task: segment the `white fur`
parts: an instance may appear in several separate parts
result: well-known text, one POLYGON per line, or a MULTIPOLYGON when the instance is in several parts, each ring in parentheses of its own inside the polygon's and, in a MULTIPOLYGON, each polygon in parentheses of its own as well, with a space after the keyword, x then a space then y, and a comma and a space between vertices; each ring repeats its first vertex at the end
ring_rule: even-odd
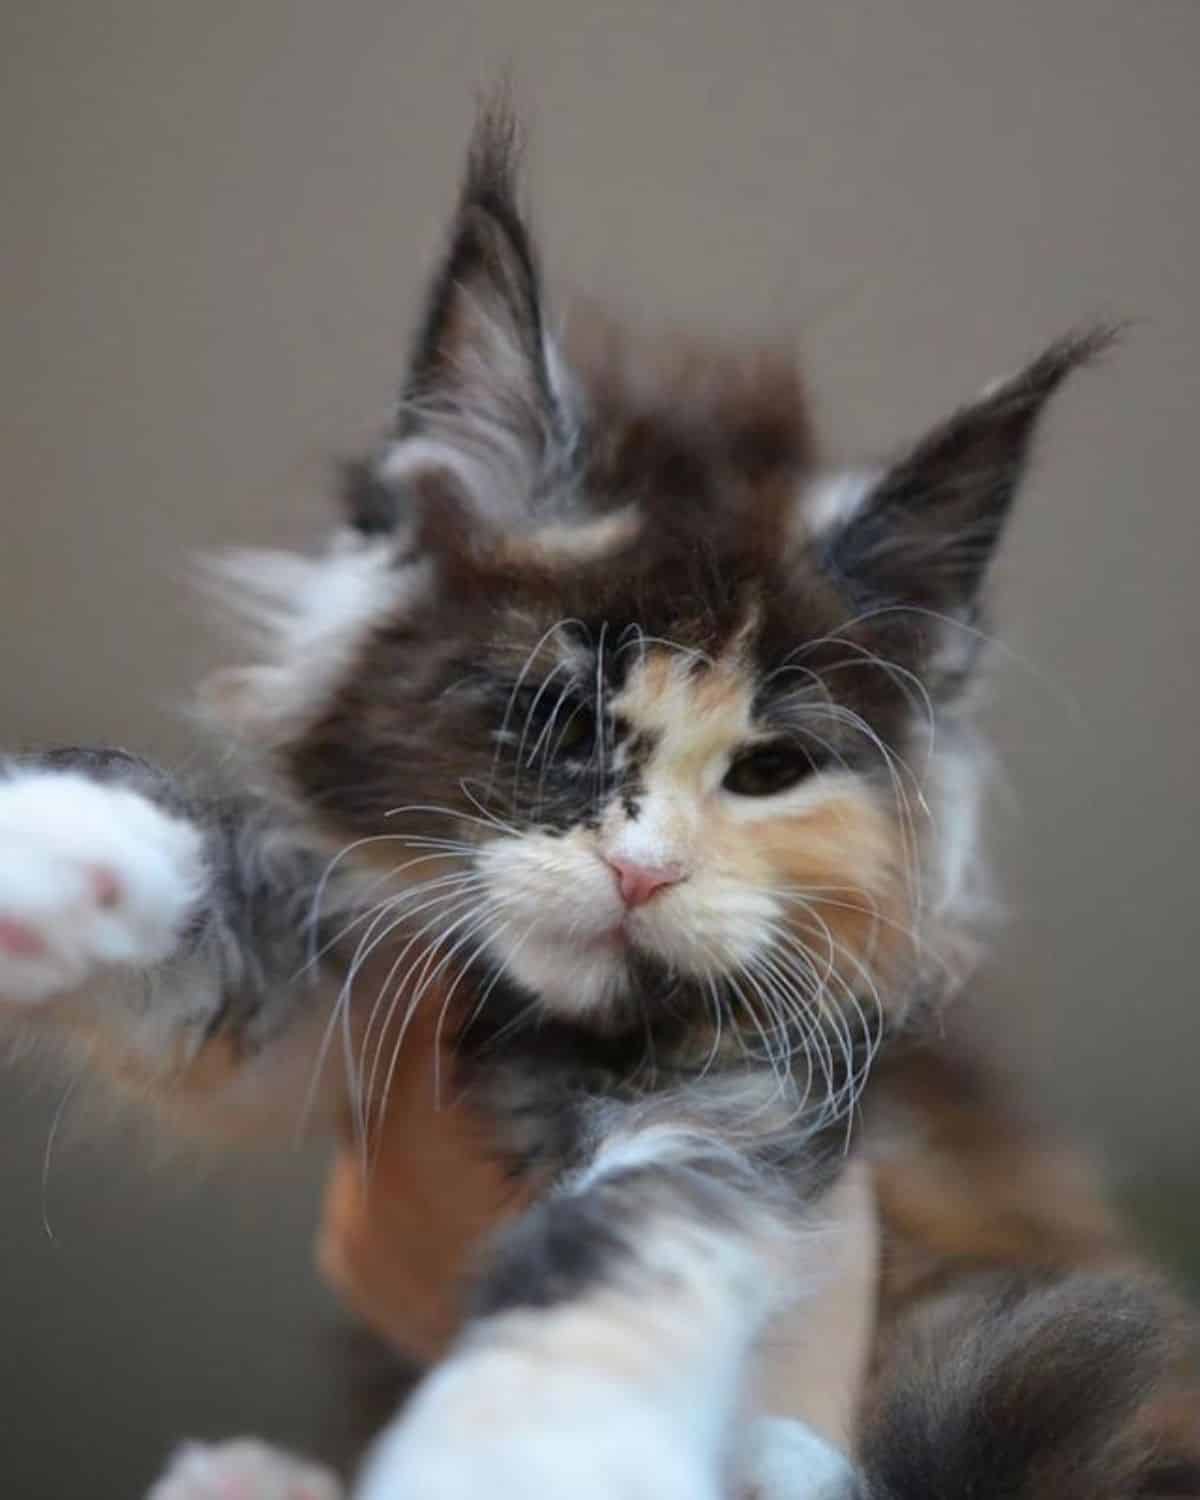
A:
POLYGON ((587 836, 575 830, 559 840, 535 833, 516 838, 501 836, 480 850, 477 869, 502 916, 486 932, 487 944, 514 977, 553 1004, 557 999, 569 1013, 584 1014, 608 1005, 624 993, 626 968, 618 947, 605 945, 605 935, 616 931, 625 914, 612 871, 605 866, 587 836))
POLYGON ((239 1439, 217 1444, 188 1444, 175 1455, 163 1476, 151 1488, 145 1500, 341 1500, 342 1487, 332 1473, 251 1439, 239 1439))
POLYGON ((512 1348, 493 1347, 454 1359, 436 1371, 414 1400, 406 1416, 387 1430, 369 1459, 357 1500, 408 1500, 411 1496, 442 1500, 667 1500, 722 1500, 716 1473, 699 1450, 678 1437, 661 1406, 635 1385, 563 1360, 549 1362, 512 1348))
MULTIPOLYGON (((512 976, 562 1013, 577 1015, 597 1011, 628 993, 627 943, 695 977, 721 966, 734 968, 760 951, 771 920, 780 915, 780 905, 767 889, 757 889, 736 875, 698 864, 690 875, 641 908, 625 911, 613 872, 601 858, 601 846, 591 834, 577 830, 557 839, 536 832, 519 837, 499 837, 480 851, 477 866, 499 914, 481 935, 512 976), (615 937, 623 923, 624 939, 615 937)), ((650 847, 613 840, 612 850, 650 847)), ((676 846, 654 845, 668 854, 676 846)))
POLYGON ((744 1493, 748 1500, 841 1500, 849 1491, 854 1472, 844 1456, 800 1421, 764 1416, 756 1421, 751 1432, 744 1475, 744 1493))
POLYGON ((503 1500, 535 1496, 567 1500, 718 1500, 733 1459, 730 1421, 737 1404, 743 1365, 768 1301, 759 1260, 742 1238, 673 1222, 638 1226, 638 1259, 648 1279, 629 1290, 610 1285, 546 1313, 506 1313, 465 1341, 459 1353, 437 1370, 380 1446, 363 1489, 363 1500, 396 1500, 409 1495, 437 1495, 440 1500, 473 1500, 482 1493, 503 1500))
POLYGON ((361 634, 363 627, 393 607, 411 588, 411 580, 397 562, 393 543, 355 540, 342 534, 324 557, 308 558, 299 554, 261 549, 241 549, 214 560, 215 577, 229 586, 229 601, 250 625, 260 627, 269 648, 283 658, 335 649, 361 634))
MULTIPOLYGON (((353 1492, 356 1500, 408 1500, 418 1496, 443 1500, 528 1500, 718 1500, 837 1500, 846 1493, 853 1471, 844 1456, 802 1423, 772 1416, 755 1419, 731 1484, 721 1484, 715 1472, 670 1449, 655 1411, 636 1405, 610 1382, 592 1378, 581 1391, 530 1381, 530 1365, 508 1351, 496 1351, 490 1366, 458 1367, 435 1393, 436 1375, 421 1396, 437 1407, 443 1441, 416 1453, 426 1412, 392 1424, 378 1441, 353 1492), (511 1427, 512 1409, 523 1397, 526 1402, 519 1438, 511 1427), (498 1428, 509 1433, 503 1455, 480 1432, 494 1434, 498 1428)), ((217 1444, 186 1444, 146 1495, 146 1500, 340 1500, 345 1492, 333 1473, 255 1440, 239 1439, 217 1444)))
POLYGON ((0 1001, 29 1004, 71 991, 95 973, 115 965, 147 967, 168 957, 203 890, 203 839, 196 827, 163 811, 132 789, 99 784, 76 773, 32 771, 14 773, 0 782, 0 1001))
POLYGON ((456 442, 418 435, 389 445, 379 467, 380 477, 391 486, 414 485, 424 476, 442 474, 449 476, 464 499, 470 500, 483 517, 499 525, 516 521, 516 498, 497 484, 493 473, 494 455, 475 451, 464 442, 456 442))
MULTIPOLYGON (((518 1484, 539 1478, 539 1489, 493 1489, 491 1459, 477 1490, 467 1488, 480 1454, 427 1454, 421 1479, 431 1487, 412 1490, 411 1434, 398 1422, 387 1429, 368 1461, 354 1500, 408 1500, 415 1495, 447 1500, 484 1495, 501 1500, 525 1496, 620 1500, 627 1495, 652 1500, 676 1494, 697 1500, 716 1494, 710 1475, 702 1476, 694 1490, 657 1489, 663 1478, 663 1465, 654 1463, 653 1453, 663 1447, 660 1433, 650 1432, 648 1449, 632 1450, 637 1467, 626 1490, 596 1487, 610 1484, 607 1472, 597 1473, 601 1460, 591 1432, 544 1431, 536 1453, 528 1450, 518 1484), (582 1467, 588 1483, 577 1477, 582 1467)), ((231 1494, 249 1500, 342 1500, 344 1490, 331 1472, 249 1438, 214 1444, 186 1444, 146 1495, 146 1500, 229 1500, 231 1494)), ((845 1457, 801 1422, 765 1416, 752 1423, 743 1465, 732 1490, 719 1491, 740 1500, 837 1500, 846 1493, 852 1472, 845 1457)), ((647 1414, 631 1413, 624 1402, 610 1436, 611 1444, 635 1442, 645 1430, 647 1414)), ((588 1394, 596 1419, 614 1416, 594 1385, 588 1394)))
MULTIPOLYGON (((537 519, 537 498, 552 480, 560 489, 567 477, 568 461, 577 439, 572 411, 574 395, 567 370, 549 341, 542 346, 554 401, 547 406, 526 347, 512 323, 465 286, 457 289, 466 330, 434 396, 411 402, 407 415, 415 432, 388 447, 378 471, 388 483, 413 483, 423 473, 446 471, 456 479, 462 497, 485 523, 508 532, 523 530, 537 519)), ((558 493, 555 506, 561 511, 568 496, 558 493)))
MULTIPOLYGON (((755 1500, 834 1500, 826 1484, 849 1473, 843 1459, 805 1429, 767 1419, 740 1433, 739 1414, 746 1363, 769 1314, 785 1301, 773 1231, 693 1223, 669 1213, 637 1225, 636 1265, 584 1296, 547 1311, 505 1313, 470 1333, 454 1355, 431 1376, 396 1423, 385 1433, 368 1463, 358 1500, 406 1500, 410 1496, 436 1496, 440 1500, 526 1500, 730 1500, 748 1480, 762 1483, 755 1500)), ((696 1132, 670 1124, 617 1139, 564 1192, 583 1192, 611 1171, 684 1160, 697 1149, 696 1132)))
MULTIPOLYGON (((418 608, 432 581, 428 562, 400 562, 395 540, 367 541, 347 533, 337 537, 329 553, 316 559, 281 551, 242 549, 212 560, 205 573, 213 591, 267 658, 264 664, 238 673, 238 711, 293 722, 323 702, 330 688, 352 664, 371 628, 393 615, 418 608)), ((229 682, 228 674, 218 674, 221 685, 229 682)), ((219 708, 222 698, 212 695, 219 708)))
POLYGON ((799 518, 806 533, 813 537, 823 537, 844 526, 858 513, 881 477, 881 471, 865 470, 848 470, 821 476, 806 487, 800 496, 799 518))
POLYGON ((977 743, 943 748, 934 758, 928 779, 928 793, 936 829, 934 911, 937 916, 974 920, 988 904, 979 851, 982 790, 981 762, 983 751, 977 743))
POLYGON ((556 412, 566 431, 568 444, 572 446, 579 440, 579 413, 583 404, 581 387, 569 365, 563 356, 558 338, 544 337, 542 345, 546 371, 556 412))
MULTIPOLYGON (((600 1155, 568 1179, 563 1191, 575 1195, 592 1187, 604 1177, 639 1171, 651 1166, 682 1166, 695 1161, 699 1155, 709 1162, 721 1157, 732 1167, 746 1164, 741 1151, 712 1129, 705 1130, 678 1117, 649 1123, 644 1112, 655 1113, 655 1104, 648 1100, 640 1111, 623 1108, 622 1115, 630 1123, 605 1137, 600 1155)), ((780 1101, 777 1081, 748 1076, 697 1087, 701 1108, 712 1108, 717 1097, 739 1121, 752 1118, 762 1123, 771 1107, 780 1101)), ((686 1105, 677 1103, 674 1107, 680 1115, 686 1114, 686 1105)))
POLYGON ((690 873, 687 857, 692 829, 686 826, 696 811, 697 798, 650 788, 642 800, 637 820, 625 820, 607 843, 606 853, 609 857, 649 869, 674 869, 683 874, 690 873))

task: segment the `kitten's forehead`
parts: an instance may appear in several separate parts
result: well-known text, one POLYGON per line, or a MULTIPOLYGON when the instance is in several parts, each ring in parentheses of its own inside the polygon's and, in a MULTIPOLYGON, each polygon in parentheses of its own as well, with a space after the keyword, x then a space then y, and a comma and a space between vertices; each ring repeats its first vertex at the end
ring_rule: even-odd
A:
POLYGON ((634 734, 645 736, 674 754, 705 756, 746 735, 751 727, 754 687, 743 653, 735 649, 714 660, 701 653, 655 645, 640 652, 611 705, 615 717, 634 734))
POLYGON ((496 616, 484 649, 492 671, 500 681, 531 690, 545 684, 593 698, 627 730, 659 740, 666 734, 694 737, 701 727, 732 737, 743 736, 782 691, 793 700, 816 674, 810 670, 799 676, 790 663, 820 625, 800 611, 793 618, 791 631, 781 632, 777 606, 767 607, 759 590, 750 590, 735 608, 726 601, 721 615, 696 608, 654 616, 643 612, 633 619, 618 607, 600 615, 554 615, 514 605, 496 616))

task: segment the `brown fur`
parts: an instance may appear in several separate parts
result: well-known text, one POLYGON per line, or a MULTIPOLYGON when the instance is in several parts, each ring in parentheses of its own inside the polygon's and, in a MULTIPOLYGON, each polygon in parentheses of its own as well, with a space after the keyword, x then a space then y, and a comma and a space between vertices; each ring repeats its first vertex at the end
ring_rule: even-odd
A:
POLYGON ((748 349, 681 334, 639 337, 592 305, 573 308, 563 352, 586 390, 600 440, 588 452, 588 485, 597 495, 650 494, 690 506, 720 483, 744 494, 777 492, 780 481, 814 466, 817 457, 807 398, 793 352, 783 345, 748 349))
POLYGON ((881 1497, 1021 1496, 1021 1500, 1131 1500, 1135 1496, 1200 1496, 1200 1321, 1150 1264, 1112 1210, 1092 1165, 1018 1105, 1000 1076, 962 1036, 885 1060, 871 1094, 865 1148, 874 1174, 883 1235, 878 1332, 859 1434, 868 1462, 878 1464, 881 1497), (927 1470, 942 1475, 936 1490, 918 1488, 927 1470))
MULTIPOLYGON (((797 524, 798 498, 817 471, 806 406, 791 360, 679 342, 652 352, 595 316, 577 320, 566 354, 588 418, 572 443, 544 346, 535 256, 512 199, 513 133, 508 121, 478 136, 448 254, 417 347, 414 407, 397 436, 417 439, 407 477, 418 544, 435 564, 439 585, 422 607, 378 624, 326 706, 282 752, 284 775, 344 838, 388 832, 398 782, 378 768, 403 768, 404 800, 472 814, 455 789, 490 784, 495 708, 464 707, 450 690, 467 663, 511 684, 515 670, 554 671, 556 621, 580 619, 602 676, 605 631, 676 642, 701 670, 653 648, 627 681, 613 664, 614 731, 627 736, 634 768, 606 811, 574 810, 553 828, 560 852, 602 854, 603 818, 637 820, 640 754, 672 788, 664 846, 698 854, 693 872, 734 871, 744 886, 807 888, 813 904, 787 919, 817 959, 824 934, 871 977, 889 1023, 920 1004, 919 966, 899 963, 942 936, 925 928, 907 939, 918 906, 903 877, 931 851, 911 849, 900 792, 882 775, 920 743, 920 709, 905 686, 918 677, 931 719, 956 704, 974 662, 979 586, 1015 495, 1043 406, 1068 374, 1106 346, 1104 330, 1058 342, 1016 376, 936 428, 877 481, 867 502, 825 536, 797 524), (810 732, 815 720, 831 765, 861 772, 856 790, 753 826, 703 797, 680 723, 694 732, 696 761, 738 756, 755 735, 810 732), (864 771, 863 745, 883 756, 864 771)), ((860 1435, 870 1500, 1099 1500, 1155 1492, 1184 1494, 1196 1456, 1176 1346, 1189 1324, 1136 1259, 1077 1159, 1041 1138, 981 1069, 946 1043, 913 1043, 886 1060, 870 1086, 863 1146, 873 1171, 885 1237, 878 1336, 860 1435), (1182 1446, 1169 1448, 1166 1412, 1182 1446)), ((326 1262, 376 1273, 372 1213, 389 1235, 390 1213, 348 1193, 344 1173, 336 1188, 326 1262)), ((822 1006, 856 1007, 872 984, 855 985, 823 990, 822 1006)), ((499 810, 548 841, 542 806, 499 810)), ((429 1328, 451 1322, 444 1303, 429 1328)))
MULTIPOLYGON (((814 1129, 783 1105, 754 1121, 753 1192, 786 1178, 797 1194, 826 1187, 841 1159, 830 1143, 880 1030, 892 1048, 870 1085, 861 1137, 884 1227, 879 1327, 860 1431, 865 1500, 1110 1500, 1200 1493, 1200 1446, 1186 1366, 1193 1326, 1119 1233, 1085 1169, 1017 1113, 983 1068, 946 1042, 917 1041, 916 1022, 935 1014, 916 956, 941 942, 922 913, 927 894, 944 900, 934 824, 911 829, 897 762, 922 794, 909 755, 970 767, 957 713, 975 653, 978 594, 1047 401, 1068 374, 1106 345, 1104 331, 1063 340, 922 439, 825 530, 806 525, 801 501, 818 472, 806 405, 791 358, 678 343, 651 352, 596 319, 578 323, 568 355, 583 414, 564 396, 546 343, 535 254, 515 204, 515 127, 502 109, 483 120, 386 454, 347 474, 352 521, 388 560, 355 614, 313 626, 300 588, 270 663, 225 683, 233 721, 308 814, 350 850, 364 835, 400 876, 406 839, 434 849, 450 834, 492 900, 528 907, 527 931, 498 963, 496 935, 443 951, 455 927, 398 956, 377 987, 382 1021, 351 1017, 347 1043, 379 1085, 356 1103, 375 1165, 365 1180, 346 1156, 333 1177, 321 1261, 348 1301, 386 1333, 432 1353, 457 1322, 453 1289, 487 1228, 591 1149, 591 1104, 649 1098, 665 1075, 701 1099, 708 950, 723 940, 711 1000, 746 1045, 730 1061, 763 1085, 781 1082, 751 1048, 772 1043, 737 981, 758 960, 784 1066, 793 1074, 825 1046, 827 1095, 813 1104, 814 1129), (547 752, 534 778, 507 725, 526 672, 545 686, 561 666, 592 725, 586 756, 547 752), (596 938, 611 945, 614 996, 578 997, 596 938), (785 781, 738 787, 736 774, 774 742, 784 745, 785 781), (619 861, 652 861, 655 904, 629 901, 619 861), (489 1080, 494 1115, 477 1118, 440 1089, 489 1080), (587 879, 610 930, 579 936, 587 879), (573 908, 558 928, 546 917, 556 899, 573 908), (518 1190, 491 1153, 527 1174, 518 1190), (534 993, 539 1023, 516 1029, 534 993), (441 1054, 454 1038, 462 1072, 441 1054)), ((221 1010, 172 1082, 176 1100, 254 1089, 255 1070, 229 1038, 246 1016, 221 1010)), ((300 1026, 285 1045, 265 1038, 279 1097, 279 1057, 314 1055, 300 1026)), ((541 1260, 516 1257, 501 1280, 535 1280, 541 1260)), ((635 1195, 619 1249, 627 1252, 645 1216, 635 1195)))

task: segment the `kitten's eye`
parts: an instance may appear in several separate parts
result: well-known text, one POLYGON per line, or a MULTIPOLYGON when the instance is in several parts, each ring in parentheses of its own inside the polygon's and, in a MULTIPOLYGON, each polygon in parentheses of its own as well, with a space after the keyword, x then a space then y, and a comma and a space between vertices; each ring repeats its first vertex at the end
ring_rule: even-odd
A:
POLYGON ((583 704, 567 704, 558 717, 558 722, 550 728, 551 755, 567 755, 578 756, 590 753, 595 737, 595 722, 592 710, 583 704))
POLYGON ((527 685, 516 694, 511 707, 505 738, 520 745, 524 757, 529 761, 564 757, 577 759, 591 754, 596 734, 595 716, 592 707, 580 699, 552 688, 527 685))
POLYGON ((814 770, 813 759, 800 747, 784 743, 762 745, 742 753, 731 764, 722 783, 725 790, 744 797, 763 797, 777 794, 798 783, 814 770))

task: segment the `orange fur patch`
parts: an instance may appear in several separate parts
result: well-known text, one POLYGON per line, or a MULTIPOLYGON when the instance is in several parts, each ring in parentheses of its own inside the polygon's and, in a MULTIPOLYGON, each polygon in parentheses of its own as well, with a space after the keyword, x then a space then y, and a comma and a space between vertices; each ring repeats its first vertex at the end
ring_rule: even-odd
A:
POLYGON ((861 985, 860 967, 873 975, 886 1000, 891 987, 888 982, 902 956, 911 956, 912 943, 907 922, 899 828, 867 791, 837 793, 807 811, 754 825, 754 855, 766 864, 773 880, 807 894, 788 924, 818 958, 828 962, 846 981, 861 985))

